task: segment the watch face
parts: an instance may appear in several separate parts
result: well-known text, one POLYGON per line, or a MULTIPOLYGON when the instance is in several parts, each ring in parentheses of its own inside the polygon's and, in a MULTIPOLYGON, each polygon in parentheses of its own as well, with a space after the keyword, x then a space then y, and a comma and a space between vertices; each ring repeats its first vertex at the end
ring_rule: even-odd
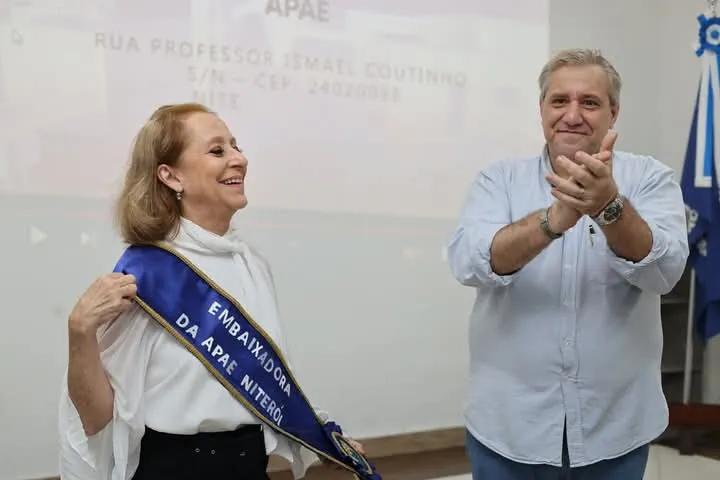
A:
POLYGON ((618 205, 610 205, 606 210, 603 215, 605 220, 608 221, 612 220, 618 215, 619 211, 619 209, 618 205))

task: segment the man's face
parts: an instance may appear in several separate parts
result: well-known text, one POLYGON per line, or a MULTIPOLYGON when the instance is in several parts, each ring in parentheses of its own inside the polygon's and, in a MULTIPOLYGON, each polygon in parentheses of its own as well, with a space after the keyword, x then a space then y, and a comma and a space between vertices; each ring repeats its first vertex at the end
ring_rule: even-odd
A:
POLYGON ((609 95, 610 83, 606 73, 598 66, 564 66, 552 73, 548 79, 547 92, 540 105, 543 130, 552 160, 561 154, 573 160, 575 152, 582 151, 591 154, 597 153, 604 137, 613 126, 617 117, 618 107, 611 107, 609 95))

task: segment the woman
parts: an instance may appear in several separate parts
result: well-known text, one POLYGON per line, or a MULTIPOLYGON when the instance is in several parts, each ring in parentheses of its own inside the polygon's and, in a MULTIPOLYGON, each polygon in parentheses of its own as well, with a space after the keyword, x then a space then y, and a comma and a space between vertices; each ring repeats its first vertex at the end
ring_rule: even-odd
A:
MULTIPOLYGON (((229 479, 267 479, 268 454, 277 454, 288 460, 297 479, 317 457, 311 451, 268 428, 211 375, 205 365, 139 305, 135 276, 116 272, 97 279, 81 297, 69 317, 69 362, 60 409, 61 476, 64 480, 229 479)), ((271 274, 267 264, 240 239, 230 226, 233 215, 248 204, 244 188, 248 162, 224 122, 201 104, 181 104, 158 108, 138 134, 117 208, 117 219, 122 237, 131 246, 165 241, 238 301, 281 350, 283 343, 271 274)), ((360 452, 363 447, 350 441, 360 452)), ((327 416, 317 413, 325 421, 327 416)))

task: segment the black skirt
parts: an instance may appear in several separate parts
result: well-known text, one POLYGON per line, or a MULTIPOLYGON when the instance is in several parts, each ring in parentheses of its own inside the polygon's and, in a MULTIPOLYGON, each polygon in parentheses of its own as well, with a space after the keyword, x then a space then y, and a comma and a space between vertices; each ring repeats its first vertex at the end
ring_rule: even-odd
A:
POLYGON ((146 428, 141 444, 140 463, 132 480, 268 480, 267 470, 268 462, 262 429, 259 425, 244 426, 236 431, 215 433, 200 433, 192 435, 182 435, 163 433, 146 428))

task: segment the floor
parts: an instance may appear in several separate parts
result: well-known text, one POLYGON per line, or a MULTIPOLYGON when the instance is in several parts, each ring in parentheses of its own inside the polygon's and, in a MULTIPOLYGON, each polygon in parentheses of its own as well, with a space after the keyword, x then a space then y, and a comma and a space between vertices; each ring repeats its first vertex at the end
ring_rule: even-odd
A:
POLYGON ((720 478, 720 461, 703 456, 697 455, 693 456, 685 455, 679 455, 677 450, 663 446, 655 445, 651 447, 651 453, 646 472, 645 480, 707 480, 720 478))
MULTIPOLYGON (((644 480, 714 480, 720 478, 720 461, 700 456, 684 456, 678 455, 677 451, 663 446, 652 446, 651 454, 644 480)), ((432 480, 473 480, 469 474, 464 475, 440 477, 432 480)))
MULTIPOLYGON (((381 473, 383 480, 426 480, 461 475, 470 472, 469 467, 465 456, 464 449, 460 448, 413 455, 400 455, 373 460, 377 470, 381 473)), ((322 467, 312 467, 304 480, 351 480, 352 477, 342 472, 322 467)), ((271 480, 292 480, 292 476, 286 472, 274 473, 270 475, 271 480)))
MULTIPOLYGON (((463 449, 452 449, 429 454, 401 456, 374 461, 384 480, 472 480, 463 449)), ((702 455, 687 456, 678 454, 677 450, 661 445, 652 445, 645 480, 716 480, 720 478, 720 460, 715 460, 702 455)), ((342 472, 318 468, 313 468, 305 478, 309 480, 350 480, 351 477, 342 472)), ((288 480, 292 478, 284 473, 271 474, 271 480, 288 480)))

